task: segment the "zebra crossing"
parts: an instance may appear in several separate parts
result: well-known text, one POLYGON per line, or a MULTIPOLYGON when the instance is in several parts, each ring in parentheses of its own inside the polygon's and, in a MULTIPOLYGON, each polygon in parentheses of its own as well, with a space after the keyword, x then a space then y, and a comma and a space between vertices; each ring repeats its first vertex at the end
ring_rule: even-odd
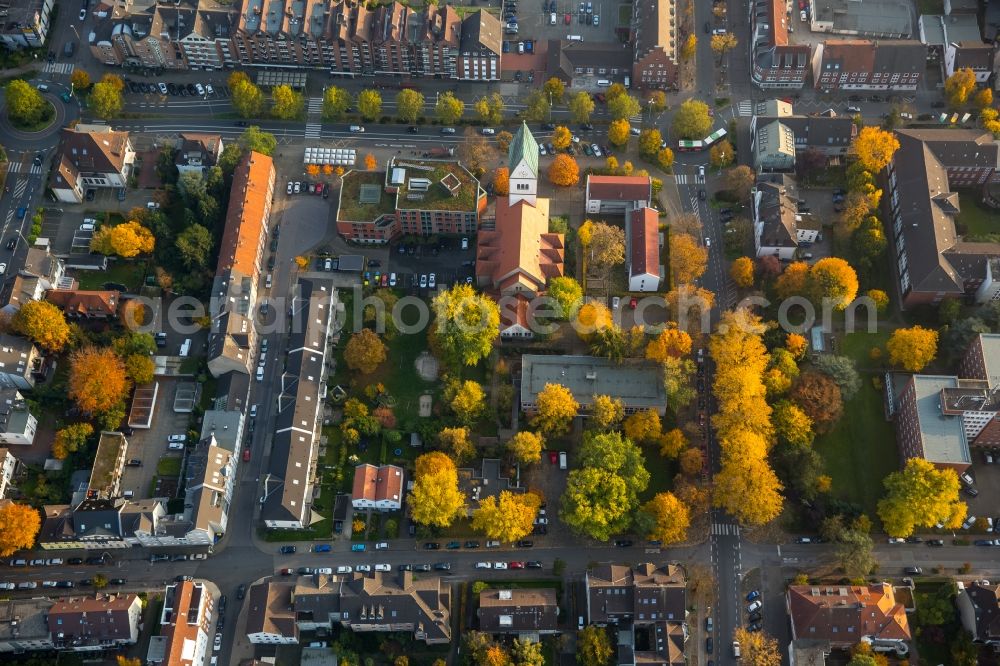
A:
POLYGON ((739 536, 740 532, 739 525, 735 524, 713 523, 711 527, 711 533, 714 535, 722 535, 739 536))
POLYGON ((738 112, 740 116, 749 116, 753 115, 753 105, 751 100, 741 100, 738 105, 738 112))
POLYGON ((74 68, 73 63, 48 62, 43 67, 43 73, 67 74, 71 74, 74 68))
MULTIPOLYGON (((8 174, 13 174, 20 173, 23 166, 20 162, 9 162, 7 170, 8 174)), ((28 175, 41 175, 43 171, 42 165, 30 164, 28 171, 28 175)))
POLYGON ((322 110, 323 103, 323 99, 319 97, 312 97, 308 99, 307 106, 308 114, 311 115, 317 114, 321 114, 322 110))
POLYGON ((317 139, 321 138, 322 125, 318 123, 307 123, 305 126, 305 131, 304 135, 306 139, 317 139))
POLYGON ((12 189, 13 193, 13 198, 16 200, 22 196, 26 190, 28 185, 28 179, 19 178, 12 189))
POLYGON ((705 177, 697 174, 676 174, 674 177, 677 185, 698 184, 703 184, 706 182, 705 177))

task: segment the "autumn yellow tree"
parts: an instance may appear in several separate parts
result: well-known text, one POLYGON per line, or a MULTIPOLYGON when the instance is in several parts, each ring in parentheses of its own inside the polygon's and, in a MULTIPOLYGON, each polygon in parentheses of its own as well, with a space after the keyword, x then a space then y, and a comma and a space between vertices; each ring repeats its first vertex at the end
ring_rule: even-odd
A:
POLYGON ((687 448, 689 443, 687 438, 680 428, 675 428, 660 435, 658 439, 659 451, 661 456, 672 459, 677 457, 687 448))
POLYGON ((592 400, 591 411, 590 415, 592 424, 596 429, 606 430, 614 428, 619 424, 624 417, 624 403, 619 399, 606 395, 595 395, 592 400))
POLYGON ((74 352, 70 357, 70 366, 68 384, 68 394, 82 412, 94 414, 108 411, 123 401, 127 395, 130 387, 124 363, 111 348, 85 347, 74 352))
POLYGON ((733 161, 735 156, 733 146, 729 141, 724 139, 711 147, 709 153, 709 157, 711 165, 721 169, 729 166, 733 161))
POLYGON ((808 347, 808 343, 805 337, 797 333, 787 333, 785 341, 785 348, 792 356, 795 360, 800 360, 804 357, 808 347))
POLYGON ((116 255, 126 258, 131 258, 139 255, 152 253, 155 243, 155 239, 151 231, 134 220, 111 226, 107 225, 100 227, 91 238, 90 250, 107 255, 116 255))
POLYGON ((977 92, 973 98, 973 104, 977 109, 982 110, 991 107, 993 100, 993 94, 991 88, 983 88, 977 92))
POLYGON ((596 332, 609 327, 613 325, 613 318, 608 307, 597 300, 584 303, 576 312, 574 327, 581 339, 588 342, 592 341, 596 332))
POLYGON ((630 122, 626 119, 620 119, 610 122, 608 129, 608 139, 611 144, 615 146, 624 146, 628 141, 630 133, 630 122))
POLYGON ((730 268, 730 275, 738 287, 745 288, 753 287, 754 281, 754 261, 748 257, 744 256, 734 260, 730 268))
POLYGON ((953 108, 957 108, 965 105, 968 100, 970 95, 976 89, 976 76, 971 68, 962 68, 954 71, 954 73, 946 79, 944 87, 944 92, 949 104, 953 108))
POLYGON ((25 303, 19 308, 12 318, 11 325, 12 330, 32 340, 40 347, 49 352, 59 352, 64 348, 70 337, 70 329, 61 310, 52 303, 42 300, 33 300, 25 303))
POLYGON ((700 244, 697 239, 687 234, 669 234, 670 267, 675 283, 681 284, 694 282, 704 274, 708 260, 708 249, 700 244))
POLYGON ((569 146, 572 140, 572 133, 566 126, 557 126, 553 132, 551 139, 554 148, 558 150, 564 150, 569 146))
POLYGON ((523 430, 518 432, 507 442, 506 446, 507 450, 516 462, 523 464, 531 464, 540 461, 544 441, 541 435, 528 431, 523 430))
POLYGON ((548 171, 548 178, 551 183, 558 186, 565 187, 576 185, 579 180, 579 167, 574 158, 566 154, 559 154, 551 161, 548 171))
POLYGON ((687 536, 687 531, 690 525, 690 516, 688 507, 670 492, 663 492, 657 494, 641 507, 641 511, 649 516, 651 520, 650 530, 646 536, 652 540, 658 540, 667 545, 684 541, 687 536))
POLYGON ((375 332, 370 329, 364 328, 352 335, 344 351, 344 359, 350 369, 359 371, 363 374, 370 374, 387 358, 387 348, 375 332))
POLYGON ((656 152, 656 162, 663 170, 669 170, 673 165, 675 157, 673 151, 668 147, 664 147, 656 152))
POLYGON ((847 261, 838 257, 826 257, 816 262, 809 271, 810 288, 816 300, 831 299, 836 310, 844 310, 855 298, 858 288, 858 280, 856 272, 847 261))
POLYGON ((908 537, 918 528, 929 528, 940 522, 947 529, 959 528, 966 516, 967 506, 959 497, 960 483, 957 473, 951 469, 938 469, 930 462, 923 458, 910 458, 902 471, 892 472, 883 481, 887 495, 878 503, 877 512, 887 533, 895 537, 908 537))
POLYGON ((738 627, 734 633, 733 639, 741 645, 741 664, 748 666, 781 666, 782 659, 777 640, 760 631, 750 631, 743 627, 738 627))
POLYGON ((532 533, 540 504, 538 496, 532 493, 515 494, 505 490, 500 492, 499 499, 491 495, 481 500, 478 509, 472 514, 472 528, 488 538, 506 542, 514 542, 532 533))
POLYGON ((649 341, 646 347, 645 358, 663 363, 669 357, 678 358, 691 353, 692 343, 691 337, 687 332, 673 327, 665 328, 658 336, 649 341))
POLYGON ((871 299, 879 313, 885 312, 890 302, 888 294, 884 291, 879 289, 871 289, 866 292, 866 296, 871 299))
MULTIPOLYGON (((589 226, 588 260, 589 265, 595 270, 604 272, 617 265, 624 263, 625 241, 624 230, 620 227, 600 222, 590 222, 589 226)), ((583 242, 582 234, 579 239, 583 242)))
POLYGON ((469 284, 461 284, 442 291, 434 297, 432 305, 436 318, 431 331, 431 345, 436 354, 453 368, 475 365, 492 351, 494 342, 499 336, 500 315, 497 303, 487 296, 477 293, 469 284))
POLYGON ((495 195, 502 196, 509 194, 509 169, 506 167, 498 167, 494 173, 493 184, 495 195))
POLYGON ((448 456, 438 453, 430 453, 419 456, 415 462, 416 468, 413 487, 409 497, 409 503, 412 520, 420 524, 444 528, 450 526, 454 519, 464 512, 465 498, 458 486, 457 470, 454 463, 448 456))
POLYGON ((694 58, 697 48, 697 37, 693 32, 688 35, 683 44, 681 50, 681 58, 685 61, 689 61, 694 58))
POLYGON ((468 425, 474 423, 483 413, 486 407, 485 392, 479 383, 471 380, 465 380, 450 387, 446 396, 449 406, 461 423, 468 425))
POLYGON ((93 426, 89 423, 84 422, 69 425, 61 429, 56 431, 53 443, 52 450, 53 457, 60 460, 65 459, 69 454, 77 451, 85 445, 88 438, 92 435, 94 431, 93 426))
POLYGON ((9 502, 0 507, 0 557, 7 557, 19 550, 32 548, 41 525, 41 518, 38 510, 28 505, 9 502))
POLYGON ((75 68, 74 69, 71 75, 71 81, 74 91, 78 93, 84 91, 90 87, 91 81, 90 77, 86 70, 75 68))
POLYGON ((543 389, 537 394, 535 414, 531 419, 531 425, 547 437, 562 435, 569 430, 569 426, 579 410, 579 404, 568 388, 560 384, 554 383, 547 383, 543 389))
POLYGON ((636 443, 642 443, 654 441, 661 435, 661 423, 659 415, 656 411, 650 409, 636 412, 626 418, 623 425, 623 429, 626 437, 636 443))
POLYGON ((795 296, 805 296, 808 292, 810 266, 805 262, 800 261, 789 264, 779 276, 775 282, 775 289, 780 299, 785 299, 795 296))
POLYGON ((469 429, 464 427, 458 428, 444 428, 439 432, 437 437, 439 445, 457 464, 461 464, 469 460, 475 456, 476 450, 471 438, 471 433, 469 429))
POLYGON ((694 477, 700 474, 703 468, 704 462, 704 457, 701 450, 697 448, 692 447, 683 450, 678 457, 681 473, 690 477, 694 477))
POLYGON ((894 133, 875 126, 868 125, 862 128, 855 139, 852 147, 854 153, 865 169, 873 173, 879 173, 888 165, 900 144, 894 133))
POLYGON ((890 363, 901 367, 910 372, 918 372, 922 370, 936 357, 939 332, 916 325, 909 328, 895 329, 886 345, 889 356, 890 363))
POLYGON ((377 166, 377 158, 371 153, 367 153, 364 159, 365 169, 372 172, 377 166))

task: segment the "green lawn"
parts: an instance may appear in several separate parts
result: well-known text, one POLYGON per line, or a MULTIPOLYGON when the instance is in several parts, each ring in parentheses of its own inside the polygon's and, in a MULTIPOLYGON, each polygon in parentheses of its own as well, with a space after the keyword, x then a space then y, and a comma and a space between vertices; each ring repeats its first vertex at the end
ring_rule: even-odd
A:
POLYGON ((678 460, 669 460, 662 457, 659 453, 658 445, 646 445, 642 447, 646 462, 646 467, 650 474, 650 480, 646 491, 640 496, 640 500, 644 502, 659 493, 673 490, 673 481, 678 471, 678 460))
POLYGON ((1000 233, 1000 220, 995 211, 984 206, 980 202, 980 197, 976 192, 969 190, 961 190, 960 195, 960 202, 961 212, 956 219, 956 224, 960 227, 960 231, 964 231, 964 235, 969 237, 1000 233))
POLYGON ((106 282, 115 282, 123 284, 131 291, 137 291, 142 285, 142 281, 145 274, 145 265, 141 262, 129 262, 120 260, 109 265, 108 271, 77 271, 75 276, 79 283, 80 290, 101 290, 106 282))
POLYGON ((175 478, 180 474, 181 469, 182 459, 178 457, 164 457, 159 460, 157 466, 157 474, 162 477, 175 478))
POLYGON ((845 403, 843 417, 832 431, 817 438, 814 447, 824 458, 827 473, 832 479, 832 495, 857 503, 876 521, 875 507, 883 492, 882 479, 899 468, 899 462, 894 427, 884 419, 882 394, 873 387, 871 380, 876 374, 868 357, 868 350, 875 344, 883 345, 889 334, 853 333, 840 338, 840 353, 854 358, 862 377, 862 388, 852 400, 845 403))

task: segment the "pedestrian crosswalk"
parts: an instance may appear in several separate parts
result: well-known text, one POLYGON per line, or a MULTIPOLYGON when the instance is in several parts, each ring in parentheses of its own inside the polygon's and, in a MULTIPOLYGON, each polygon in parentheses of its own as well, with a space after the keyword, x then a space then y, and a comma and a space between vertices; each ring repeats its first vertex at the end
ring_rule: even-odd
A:
POLYGON ((43 73, 70 74, 74 68, 74 64, 70 63, 48 62, 43 67, 43 73))
MULTIPOLYGON (((20 173, 25 165, 23 165, 19 162, 9 162, 7 170, 8 174, 13 174, 20 173)), ((29 175, 41 175, 43 171, 42 165, 31 164, 28 168, 29 175)))
POLYGON ((308 112, 310 115, 319 114, 322 112, 323 99, 318 97, 313 97, 308 99, 308 112))
POLYGON ((7 170, 8 174, 14 174, 19 172, 22 166, 20 162, 9 162, 7 170))
POLYGON ((751 100, 743 100, 739 102, 738 111, 740 116, 751 116, 753 113, 753 106, 751 100))
POLYGON ((12 188, 14 199, 18 199, 23 195, 27 188, 28 184, 28 180, 23 178, 19 178, 12 188))
POLYGON ((307 123, 305 126, 305 139, 317 139, 321 138, 322 125, 317 123, 307 123))
POLYGON ((694 174, 676 174, 674 177, 677 185, 698 184, 705 184, 705 176, 694 174))
POLYGON ((713 523, 711 527, 711 533, 714 535, 722 535, 739 536, 740 532, 739 525, 735 524, 713 523))

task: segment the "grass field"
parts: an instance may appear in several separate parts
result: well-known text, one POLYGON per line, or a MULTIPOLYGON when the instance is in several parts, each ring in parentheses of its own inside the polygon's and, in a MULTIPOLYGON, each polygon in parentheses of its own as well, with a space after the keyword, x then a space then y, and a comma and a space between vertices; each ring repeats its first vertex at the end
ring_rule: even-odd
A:
POLYGON ((994 211, 980 204, 978 194, 972 191, 964 190, 960 192, 960 201, 961 211, 956 220, 956 224, 960 227, 964 227, 965 236, 977 236, 1000 233, 1000 220, 994 211))
POLYGON ((180 474, 182 462, 182 459, 178 457, 164 457, 159 460, 157 464, 157 474, 162 477, 175 478, 180 474))
POLYGON ((852 333, 841 338, 839 352, 854 359, 862 376, 862 388, 856 396, 844 404, 844 416, 831 432, 817 438, 813 447, 823 456, 827 473, 832 479, 832 494, 839 498, 857 503, 876 521, 875 508, 883 493, 882 479, 889 473, 898 469, 899 461, 893 425, 884 420, 881 393, 874 388, 871 381, 876 374, 868 357, 868 350, 875 345, 883 345, 888 336, 884 334, 852 333))
POLYGON ((114 282, 123 284, 131 291, 137 291, 142 285, 142 281, 145 274, 145 265, 140 262, 136 263, 121 261, 110 264, 108 271, 77 271, 74 277, 78 280, 81 290, 102 290, 105 283, 114 282))

